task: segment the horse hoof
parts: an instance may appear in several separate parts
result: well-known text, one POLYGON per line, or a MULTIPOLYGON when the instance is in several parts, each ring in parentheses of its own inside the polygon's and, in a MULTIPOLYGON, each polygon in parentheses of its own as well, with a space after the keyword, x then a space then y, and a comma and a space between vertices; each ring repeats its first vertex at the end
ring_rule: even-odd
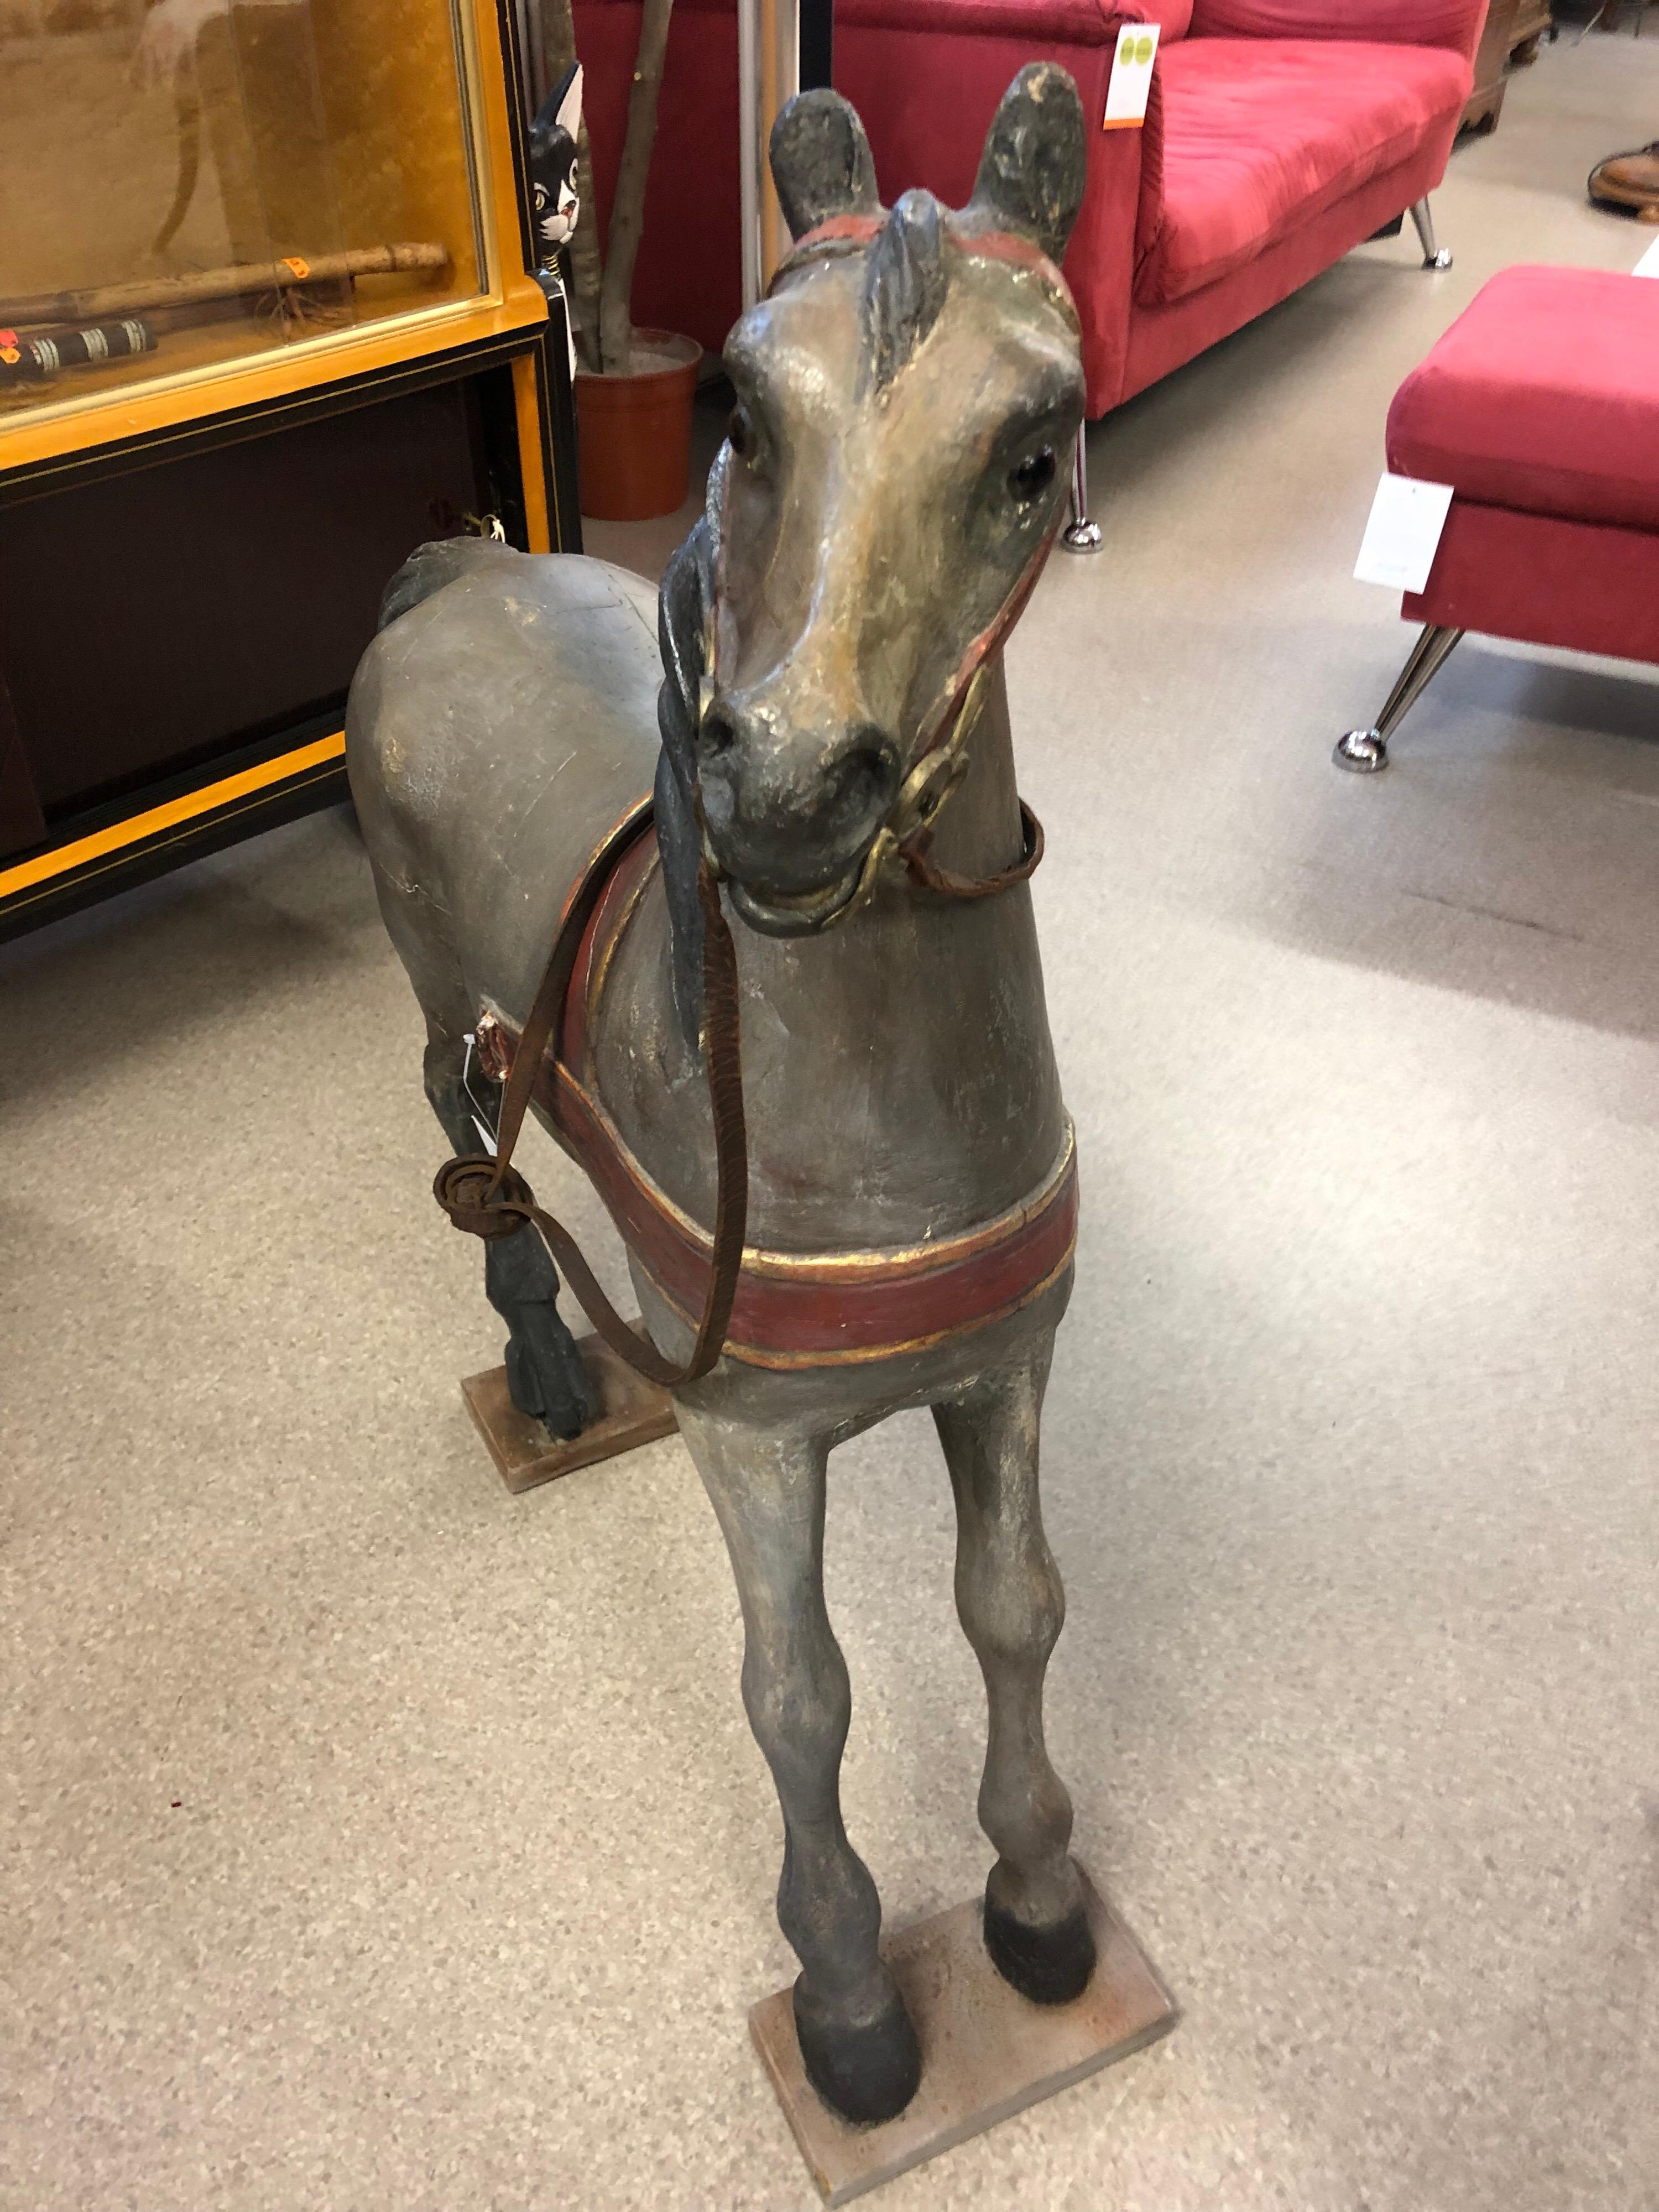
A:
POLYGON ((1000 1975, 1018 1992, 1033 2002, 1051 2007, 1069 2002, 1081 1996, 1092 1977, 1098 1955, 1085 1908, 1080 1905, 1061 1920, 1048 1927, 1030 1927, 994 1905, 988 1894, 984 1908, 983 1933, 987 1950, 1000 1975))
POLYGON ((842 2118, 856 2124, 872 2124, 893 2118, 910 2103, 921 2080, 921 2056, 916 2033, 896 1988, 887 2006, 872 2021, 850 2024, 815 2019, 798 1980, 794 1993, 794 2019, 806 2077, 821 2100, 842 2118))
POLYGON ((529 1417, 540 1419, 553 1437, 571 1442, 592 1421, 596 1410, 592 1387, 573 1341, 556 1322, 552 1327, 515 1331, 504 1347, 509 1395, 516 1407, 529 1417))

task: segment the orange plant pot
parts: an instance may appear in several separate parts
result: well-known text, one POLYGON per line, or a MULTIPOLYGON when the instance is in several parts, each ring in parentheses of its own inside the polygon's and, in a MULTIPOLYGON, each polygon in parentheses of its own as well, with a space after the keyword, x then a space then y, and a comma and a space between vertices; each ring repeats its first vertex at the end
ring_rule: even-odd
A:
POLYGON ((694 340, 642 327, 635 332, 638 349, 662 357, 660 365, 624 374, 595 374, 580 370, 574 380, 580 500, 582 514, 599 520, 639 520, 672 513, 684 503, 688 492, 693 403, 702 352, 694 340))

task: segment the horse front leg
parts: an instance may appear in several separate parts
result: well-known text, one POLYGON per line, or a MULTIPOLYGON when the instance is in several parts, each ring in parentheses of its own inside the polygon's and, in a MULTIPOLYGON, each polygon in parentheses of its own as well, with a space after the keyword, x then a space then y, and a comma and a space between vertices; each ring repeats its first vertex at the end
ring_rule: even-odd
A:
POLYGON ((965 1391, 933 1409, 955 1492, 958 1530, 955 1584, 959 1616, 981 1665, 988 1701, 988 1741, 978 1808, 981 1826, 1000 1855, 987 1882, 983 1915, 986 1946, 999 1972, 1021 1993, 1040 2004, 1068 2002, 1087 1986, 1097 1960, 1078 1870, 1067 1852, 1073 1817, 1071 1800, 1047 1756, 1042 1723, 1043 1676, 1064 1620, 1063 1587, 1042 1529, 1038 1494, 1038 1449, 1041 1407, 1052 1353, 1053 1331, 1048 1330, 1024 1358, 980 1378, 965 1391))
POLYGON ((679 1425, 719 1517, 736 1578, 746 1634, 741 1689, 751 1728, 772 1771, 785 1822, 785 1851, 778 1895, 779 1923, 802 1964, 793 1996, 795 2021, 806 2074, 822 2099, 845 2118, 861 2123, 890 2118, 909 2103, 921 2076, 920 2045, 892 1976, 878 1954, 881 1905, 872 1876, 847 1838, 839 1798, 839 1771, 852 1711, 848 1669, 827 1616, 822 1583, 827 1442, 823 1437, 760 1431, 677 1401, 679 1425))

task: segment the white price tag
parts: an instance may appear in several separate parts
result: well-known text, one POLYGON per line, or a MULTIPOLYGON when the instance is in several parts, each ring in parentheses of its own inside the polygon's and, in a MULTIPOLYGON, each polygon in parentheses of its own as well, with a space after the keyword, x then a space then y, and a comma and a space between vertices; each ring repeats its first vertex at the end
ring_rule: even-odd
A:
POLYGON ((1455 488, 1385 472, 1380 481, 1354 573, 1356 579, 1415 594, 1425 589, 1434 562, 1455 488))
POLYGON ((497 1156, 497 1145, 489 1107, 471 1089, 471 1074, 477 1055, 477 1032, 465 1034, 465 1052, 462 1073, 462 1088, 471 1110, 471 1116, 486 1154, 492 1158, 497 1156))
POLYGON ((1160 33, 1159 25, 1125 25, 1119 37, 1104 107, 1104 130, 1139 127, 1144 124, 1160 33))
POLYGON ((1632 273, 1637 276, 1644 277, 1659 278, 1659 240, 1656 240, 1638 261, 1632 273))

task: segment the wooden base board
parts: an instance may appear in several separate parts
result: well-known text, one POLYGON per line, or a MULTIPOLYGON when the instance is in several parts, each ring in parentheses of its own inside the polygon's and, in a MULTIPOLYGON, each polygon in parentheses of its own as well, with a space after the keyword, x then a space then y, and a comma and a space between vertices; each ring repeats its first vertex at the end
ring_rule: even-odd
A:
POLYGON ((850 2126, 828 2110, 805 2078, 793 2021, 792 1988, 787 1987, 754 2006, 749 2016, 751 2035, 803 2154, 827 2203, 838 2206, 1161 2038, 1176 2024, 1178 2010, 1137 1942, 1085 1878, 1086 1905, 1100 1960, 1088 1990, 1072 2004, 1048 2008, 1028 2002, 1000 1978, 984 1948, 977 1898, 918 1924, 883 1947, 918 2033, 923 2059, 922 2082, 909 2106, 893 2121, 870 2127, 850 2126))
POLYGON ((504 1366, 464 1379, 461 1388, 466 1405, 509 1492, 520 1492, 675 1432, 677 1422, 669 1394, 638 1375, 595 1334, 579 1340, 577 1348, 599 1404, 598 1417, 579 1437, 567 1443, 551 1437, 541 1423, 523 1414, 512 1402, 504 1366))

